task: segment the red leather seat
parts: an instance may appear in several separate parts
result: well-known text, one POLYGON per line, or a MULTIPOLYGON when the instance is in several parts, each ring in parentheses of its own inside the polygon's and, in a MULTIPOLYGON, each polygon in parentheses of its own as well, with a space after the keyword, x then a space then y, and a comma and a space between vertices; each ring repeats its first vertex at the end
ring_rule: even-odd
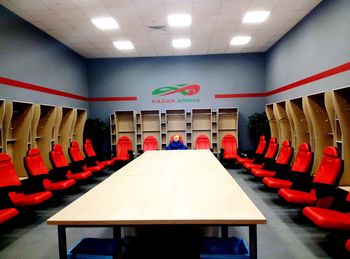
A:
POLYGON ((257 148, 255 152, 255 153, 254 158, 249 158, 243 157, 241 157, 241 156, 237 158, 237 162, 240 164, 242 164, 246 162, 250 162, 250 163, 254 161, 254 159, 255 158, 260 157, 262 157, 264 154, 267 146, 267 142, 264 135, 263 134, 260 138, 257 148))
POLYGON ((318 193, 327 188, 333 187, 337 182, 342 171, 342 162, 339 156, 337 149, 331 146, 329 146, 323 150, 323 156, 319 167, 314 177, 312 182, 313 186, 309 192, 285 188, 280 189, 278 193, 281 198, 290 203, 304 204, 307 205, 313 205, 321 199, 326 199, 328 194, 321 192, 323 193, 319 195, 318 193))
POLYGON ((350 251, 350 239, 348 239, 345 244, 345 248, 349 253, 350 251))
POLYGON ((298 151, 296 155, 296 157, 292 166, 288 173, 282 173, 280 178, 274 177, 264 177, 263 182, 267 187, 274 189, 289 188, 292 186, 293 182, 293 178, 290 177, 290 174, 304 174, 306 175, 309 170, 311 166, 313 157, 312 153, 310 149, 310 145, 306 143, 303 143, 299 145, 298 151))
POLYGON ((198 135, 195 141, 195 149, 210 149, 210 141, 208 137, 206 135, 202 134, 200 135, 198 135))
POLYGON ((8 191, 8 195, 12 203, 16 206, 28 206, 37 205, 51 198, 53 194, 49 191, 44 191, 26 194, 21 190, 23 186, 21 182, 16 174, 13 164, 9 155, 0 152, 0 188, 7 188, 16 187, 20 189, 17 192, 13 191, 8 191))
POLYGON ((120 136, 117 143, 116 155, 114 158, 115 161, 128 161, 132 160, 132 142, 130 138, 126 136, 120 136))
POLYGON ((92 160, 96 165, 111 166, 114 164, 114 160, 109 160, 99 161, 93 147, 92 143, 90 139, 86 139, 85 142, 84 146, 83 144, 83 149, 87 158, 92 160))
POLYGON ((143 142, 143 151, 146 152, 144 151, 154 150, 158 150, 158 143, 157 139, 153 136, 149 136, 145 137, 145 138, 143 142))
POLYGON ((77 141, 73 141, 71 144, 71 146, 68 150, 70 157, 73 163, 76 163, 81 164, 84 171, 99 172, 103 170, 105 166, 103 165, 87 166, 85 162, 85 160, 81 152, 79 147, 79 143, 77 141))
POLYGON ((285 140, 284 142, 283 140, 282 146, 275 162, 275 166, 273 166, 273 170, 268 170, 264 169, 264 167, 261 169, 257 168, 253 168, 251 171, 253 175, 260 178, 267 177, 273 177, 278 169, 280 168, 287 167, 289 164, 291 160, 293 153, 293 149, 289 140, 285 140))
POLYGON ((274 160, 277 154, 278 148, 277 139, 275 138, 270 138, 268 148, 263 158, 263 159, 262 163, 257 163, 256 160, 255 160, 251 162, 248 161, 243 163, 243 167, 250 171, 254 168, 259 168, 259 169, 263 168, 265 162, 274 160))
POLYGON ((92 175, 91 171, 83 171, 77 168, 70 168, 68 163, 64 155, 62 148, 62 146, 58 144, 53 145, 53 149, 49 154, 51 163, 55 170, 63 172, 67 177, 69 179, 80 180, 84 180, 88 178, 92 175))
POLYGON ((4 209, 0 209, 0 224, 1 224, 18 215, 19 214, 17 209, 13 208, 6 208, 4 209))
POLYGON ((220 155, 221 160, 235 160, 238 158, 237 149, 237 142, 235 137, 231 134, 226 134, 222 139, 221 147, 222 145, 222 147, 220 155))
POLYGON ((27 155, 24 160, 25 166, 29 177, 34 179, 34 178, 39 180, 46 190, 51 191, 61 190, 69 188, 75 184, 75 180, 71 179, 66 179, 65 175, 62 177, 57 176, 53 177, 52 176, 50 180, 50 175, 48 170, 45 165, 39 149, 37 148, 32 148, 28 150, 27 155))

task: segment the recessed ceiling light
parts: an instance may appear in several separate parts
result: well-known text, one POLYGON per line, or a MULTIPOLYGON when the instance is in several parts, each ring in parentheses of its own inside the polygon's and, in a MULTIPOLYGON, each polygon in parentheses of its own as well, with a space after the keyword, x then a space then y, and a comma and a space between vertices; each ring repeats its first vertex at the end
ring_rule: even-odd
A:
POLYGON ((191 46, 191 40, 189 39, 176 39, 172 40, 172 46, 175 48, 187 48, 191 46))
POLYGON ((245 23, 259 23, 263 22, 267 19, 270 14, 270 11, 250 11, 252 12, 247 12, 244 16, 242 22, 245 23))
POLYGON ((251 40, 251 36, 236 36, 231 39, 230 45, 243 45, 247 44, 251 40))
POLYGON ((133 42, 127 41, 116 41, 112 43, 114 44, 114 45, 117 49, 122 50, 129 50, 134 49, 134 47, 132 43, 133 42))
POLYGON ((180 27, 189 26, 191 24, 192 18, 191 20, 191 15, 187 14, 179 14, 177 15, 169 15, 168 18, 168 22, 169 26, 174 27, 180 27))
POLYGON ((119 28, 119 25, 114 18, 108 17, 104 17, 106 18, 97 18, 91 19, 92 23, 98 28, 102 30, 106 30, 115 29, 119 28))

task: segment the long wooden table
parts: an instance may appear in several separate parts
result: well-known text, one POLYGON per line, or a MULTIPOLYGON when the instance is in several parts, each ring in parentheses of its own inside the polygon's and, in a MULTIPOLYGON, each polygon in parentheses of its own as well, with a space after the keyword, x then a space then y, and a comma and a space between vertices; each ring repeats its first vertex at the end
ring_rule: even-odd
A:
MULTIPOLYGON (((60 258, 65 258, 67 253, 66 242, 66 227, 83 227, 112 226, 117 232, 121 226, 149 225, 192 225, 225 226, 227 236, 227 227, 236 225, 249 226, 249 239, 251 258, 257 258, 257 224, 266 224, 267 220, 227 171, 212 154, 209 150, 185 150, 181 151, 148 151, 119 170, 104 181, 73 202, 50 218, 46 223, 58 226, 58 233, 60 258)), ((115 236, 119 235, 115 231, 115 236)))

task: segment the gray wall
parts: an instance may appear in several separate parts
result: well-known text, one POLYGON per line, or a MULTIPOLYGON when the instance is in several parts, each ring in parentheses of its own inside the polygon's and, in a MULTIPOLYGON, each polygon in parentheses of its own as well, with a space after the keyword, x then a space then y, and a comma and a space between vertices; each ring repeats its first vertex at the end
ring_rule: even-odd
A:
MULTIPOLYGON (((136 96, 138 101, 116 102, 90 102, 90 116, 104 118, 112 111, 123 109, 159 109, 163 110, 181 108, 189 109, 196 108, 238 107, 240 111, 239 130, 239 140, 241 145, 245 147, 252 147, 246 133, 248 116, 255 112, 261 112, 264 108, 264 98, 215 99, 215 94, 232 93, 255 93, 264 91, 265 73, 265 54, 255 54, 225 55, 169 57, 114 59, 88 59, 88 77, 90 96, 97 97, 136 96), (166 86, 176 85, 181 83, 196 84, 201 85, 201 91, 194 98, 199 98, 200 102, 192 103, 176 103, 158 104, 152 103, 152 99, 158 99, 151 94, 154 89, 166 86)), ((168 97, 176 100, 183 97, 180 93, 168 97)))
MULTIPOLYGON (((271 49, 267 52, 266 89, 267 91, 278 88, 348 62, 350 62, 350 0, 329 0, 323 2, 317 7, 291 31, 271 49)), ((342 73, 287 91, 266 98, 267 103, 306 95, 317 92, 320 92, 350 85, 350 71, 342 73)))
MULTIPOLYGON (((3 77, 38 85, 83 96, 88 97, 87 72, 85 59, 54 39, 17 16, 0 5, 0 76, 3 77)), ((89 103, 74 99, 52 95, 14 87, 10 87, 0 84, 0 99, 6 99, 58 105, 87 108, 89 103)))

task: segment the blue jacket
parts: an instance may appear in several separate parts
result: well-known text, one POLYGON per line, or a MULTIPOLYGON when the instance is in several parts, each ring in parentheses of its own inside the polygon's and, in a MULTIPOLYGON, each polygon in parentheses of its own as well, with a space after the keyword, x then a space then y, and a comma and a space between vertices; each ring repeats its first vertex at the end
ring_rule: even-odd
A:
POLYGON ((187 149, 187 147, 179 141, 175 142, 176 141, 172 141, 166 148, 166 150, 183 150, 187 149))

